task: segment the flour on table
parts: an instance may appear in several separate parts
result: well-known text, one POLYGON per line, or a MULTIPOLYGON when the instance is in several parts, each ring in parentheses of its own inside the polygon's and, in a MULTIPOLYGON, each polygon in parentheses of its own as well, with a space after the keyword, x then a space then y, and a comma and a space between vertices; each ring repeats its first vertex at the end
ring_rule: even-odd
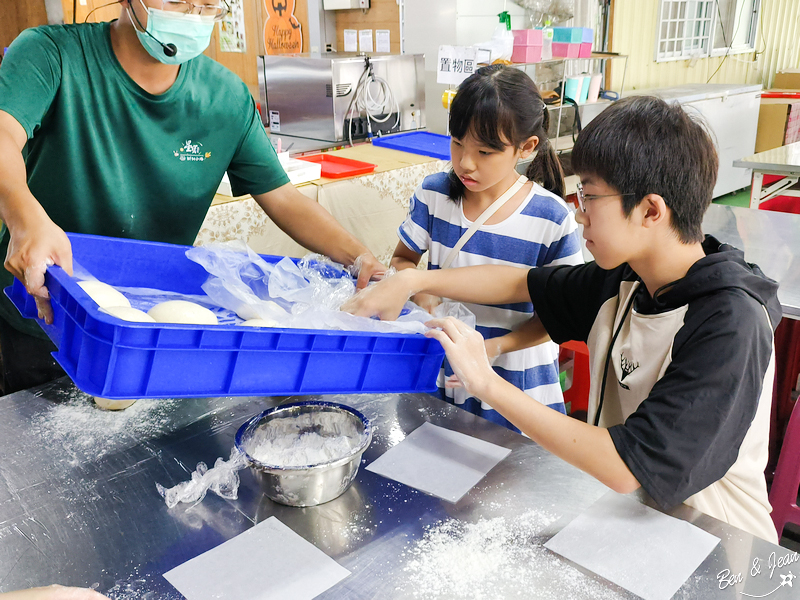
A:
POLYGON ((105 411, 96 407, 92 397, 78 390, 74 389, 64 393, 64 401, 55 403, 46 411, 35 415, 32 419, 32 429, 45 443, 59 447, 67 461, 74 465, 93 460, 120 449, 160 435, 174 427, 172 413, 179 403, 175 400, 140 399, 130 407, 121 411, 105 411))
POLYGON ((575 569, 561 558, 542 546, 552 532, 547 528, 557 520, 556 516, 536 511, 531 511, 513 518, 501 517, 469 523, 452 519, 426 530, 424 537, 403 553, 405 563, 403 570, 406 577, 403 590, 408 597, 431 599, 488 600, 513 598, 549 600, 580 599, 605 600, 630 597, 622 593, 602 588, 604 584, 575 569))

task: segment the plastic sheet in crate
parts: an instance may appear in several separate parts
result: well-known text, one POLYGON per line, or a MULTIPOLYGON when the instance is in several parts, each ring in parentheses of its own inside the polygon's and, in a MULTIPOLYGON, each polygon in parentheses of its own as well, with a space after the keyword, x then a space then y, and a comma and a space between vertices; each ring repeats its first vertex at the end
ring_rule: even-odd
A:
MULTIPOLYGON (((4 291, 24 317, 36 319, 58 348, 53 356, 80 389, 89 394, 112 399, 141 398, 348 393, 396 393, 436 391, 436 379, 444 354, 439 343, 422 335, 363 332, 269 328, 247 328, 234 325, 209 326, 126 322, 101 311, 71 276, 58 266, 48 268, 45 281, 51 296, 54 320, 50 326, 38 319, 35 302, 18 280, 4 291)), ((186 246, 69 233, 75 262, 98 279, 116 287, 160 289, 187 295, 203 294, 201 286, 209 275, 201 266, 185 258, 186 246)), ((267 262, 276 263, 281 257, 263 256, 267 262)))

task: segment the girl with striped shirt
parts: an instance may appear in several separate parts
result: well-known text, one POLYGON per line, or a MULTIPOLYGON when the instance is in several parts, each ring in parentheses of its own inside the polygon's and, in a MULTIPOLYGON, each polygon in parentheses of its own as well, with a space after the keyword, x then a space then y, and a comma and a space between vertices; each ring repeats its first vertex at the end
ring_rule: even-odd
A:
MULTIPOLYGON (((461 84, 451 105, 450 121, 452 170, 426 177, 411 198, 409 213, 398 232, 400 239, 390 263, 398 270, 417 267, 423 254, 428 251, 428 269, 493 264, 527 267, 583 263, 575 219, 562 198, 565 192, 562 167, 547 138, 549 114, 534 82, 520 70, 494 64, 480 69, 461 84), (519 176, 515 169, 518 161, 534 155, 525 176, 519 176)), ((560 412, 565 412, 558 374, 558 347, 547 336, 527 326, 536 309, 530 303, 496 306, 465 304, 476 315, 476 329, 485 337, 487 352, 496 372, 534 398, 560 412)), ((445 360, 439 384, 444 398, 472 412, 516 431, 514 427, 498 413, 475 398, 468 398, 445 360)), ((442 299, 419 293, 411 299, 431 312, 442 299)))

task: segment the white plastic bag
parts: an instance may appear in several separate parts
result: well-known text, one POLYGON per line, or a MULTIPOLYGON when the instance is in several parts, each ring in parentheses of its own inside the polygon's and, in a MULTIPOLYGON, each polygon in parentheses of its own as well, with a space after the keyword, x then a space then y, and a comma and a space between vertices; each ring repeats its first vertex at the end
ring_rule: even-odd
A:
POLYGON ((501 22, 496 28, 490 41, 473 44, 477 49, 488 51, 490 55, 488 63, 493 63, 498 60, 505 60, 510 61, 512 56, 514 40, 512 32, 508 30, 506 24, 501 22))
POLYGON ((201 287, 213 302, 236 313, 242 319, 260 318, 275 322, 277 327, 311 329, 328 329, 396 333, 423 333, 427 328, 423 325, 431 316, 412 303, 408 303, 397 321, 386 322, 352 315, 339 310, 342 304, 356 293, 355 283, 342 266, 321 255, 308 255, 297 264, 286 256, 274 265, 267 262, 240 240, 190 248, 186 253, 187 257, 205 268, 210 277, 201 287))

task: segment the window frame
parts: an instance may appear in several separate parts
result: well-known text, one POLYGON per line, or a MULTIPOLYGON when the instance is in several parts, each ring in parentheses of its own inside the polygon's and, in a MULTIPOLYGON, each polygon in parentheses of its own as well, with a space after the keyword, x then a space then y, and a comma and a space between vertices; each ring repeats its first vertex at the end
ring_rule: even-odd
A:
MULTIPOLYGON (((654 51, 654 61, 658 63, 685 60, 692 60, 736 54, 751 53, 756 51, 757 36, 761 10, 761 0, 754 0, 750 20, 750 28, 746 45, 716 47, 717 27, 719 19, 718 6, 720 0, 659 0, 654 51), (708 28, 702 33, 695 31, 693 35, 677 35, 678 30, 685 30, 687 23, 694 23, 696 27, 704 23, 708 28), (695 4, 700 10, 690 16, 681 11, 689 8, 689 3, 695 4), (672 42, 673 50, 660 51, 663 43, 667 49, 672 42), (693 45, 692 50, 686 50, 687 41, 693 45), (665 19, 665 7, 670 8, 669 13, 665 19), (678 44, 682 45, 679 52, 674 49, 678 44), (670 29, 674 23, 675 29, 670 29), (662 37, 666 29, 666 36, 662 37)), ((729 0, 738 4, 739 0, 729 0)))

